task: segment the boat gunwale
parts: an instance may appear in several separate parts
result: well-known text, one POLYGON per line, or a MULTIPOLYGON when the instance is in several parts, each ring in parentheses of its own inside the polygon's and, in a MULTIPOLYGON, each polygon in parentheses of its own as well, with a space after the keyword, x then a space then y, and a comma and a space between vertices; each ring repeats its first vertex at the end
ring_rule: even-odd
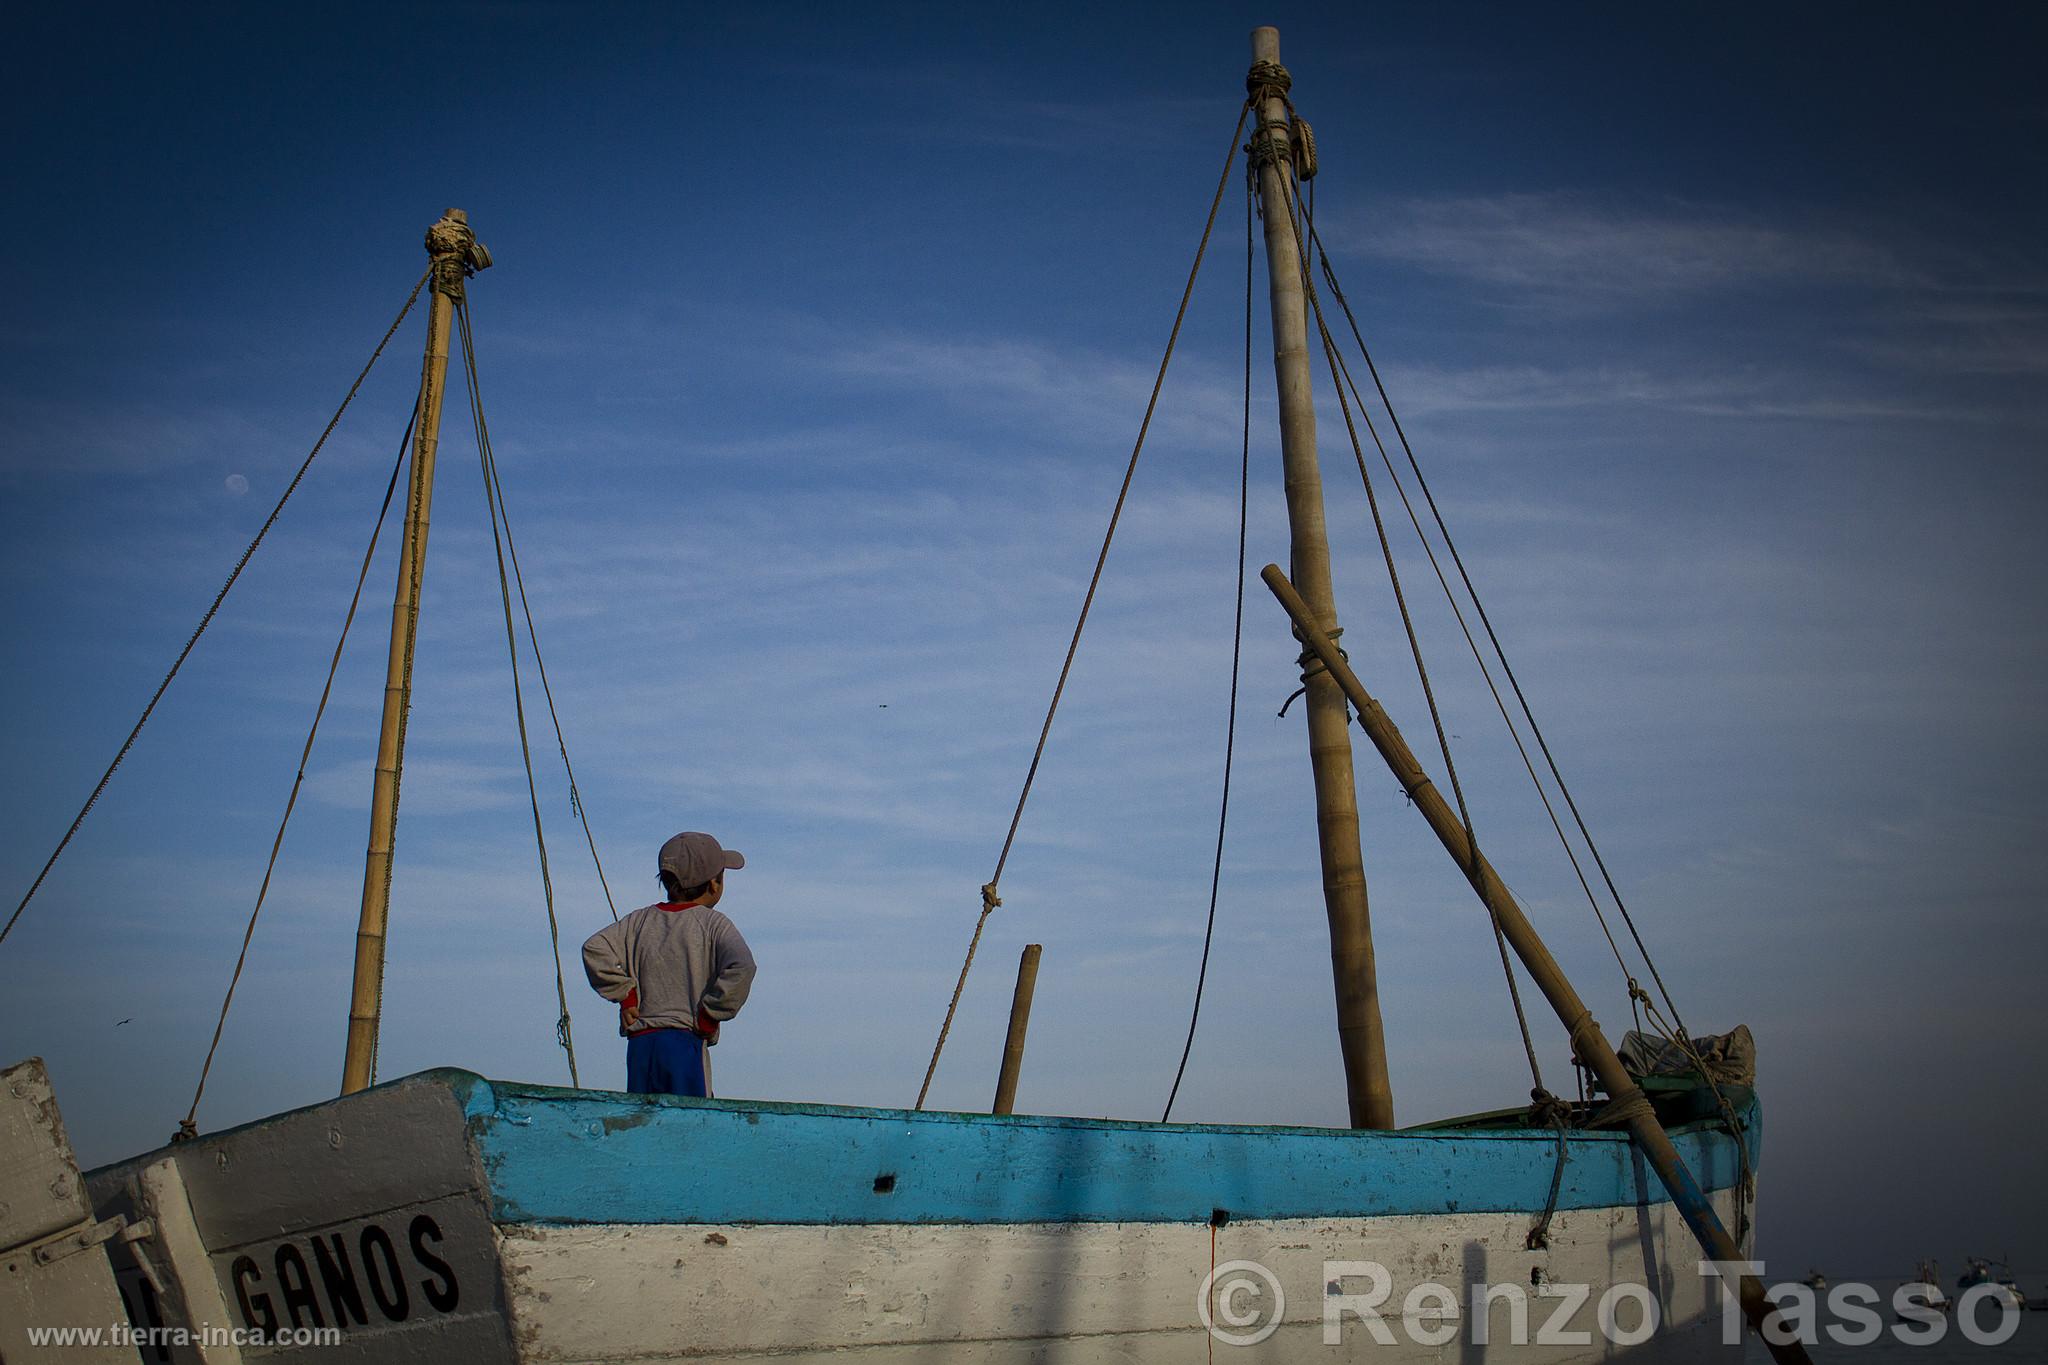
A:
MULTIPOLYGON (((445 1085, 469 1121, 505 1113, 504 1100, 546 1104, 623 1103, 658 1109, 693 1109, 740 1114, 765 1114, 894 1122, 1144 1133, 1165 1132, 1223 1135, 1346 1137, 1370 1143, 1400 1140, 1463 1141, 1480 1138, 1555 1143, 1555 1128, 1518 1126, 1495 1127, 1463 1126, 1468 1120, 1515 1112, 1505 1110, 1434 1120, 1405 1128, 1378 1130, 1309 1125, 1173 1122, 1040 1114, 1001 1114, 941 1109, 922 1110, 833 1104, 823 1102, 653 1095, 492 1079, 461 1067, 433 1067, 386 1081, 354 1095, 332 1097, 203 1134, 187 1143, 175 1142, 86 1170, 87 1176, 160 1159, 163 1154, 257 1130, 366 1095, 422 1083, 445 1085)), ((1570 1142, 1626 1143, 1631 1139, 1626 1129, 1569 1129, 1570 1142)), ((1669 1127, 1673 1137, 1728 1129, 1723 1119, 1710 1116, 1669 1127)), ((1740 1111, 1755 1161, 1757 1102, 1753 1095, 1740 1111)))

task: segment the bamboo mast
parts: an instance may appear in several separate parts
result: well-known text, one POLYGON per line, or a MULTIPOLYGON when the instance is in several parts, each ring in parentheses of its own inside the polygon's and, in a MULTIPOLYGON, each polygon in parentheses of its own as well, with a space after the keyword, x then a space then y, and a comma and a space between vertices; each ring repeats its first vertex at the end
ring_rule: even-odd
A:
MULTIPOLYGON (((1252 31, 1253 66, 1247 84, 1257 104, 1251 157, 1258 176, 1263 213, 1286 497, 1291 536, 1290 567, 1319 627, 1333 639, 1341 634, 1335 610, 1316 437, 1302 263, 1295 231, 1289 222, 1291 149, 1286 73, 1280 65, 1278 29, 1263 26, 1252 31)), ((1348 714, 1342 689, 1312 654, 1304 651, 1302 665, 1325 899, 1351 1125, 1358 1128, 1392 1128, 1393 1115, 1361 848, 1348 714)))
POLYGON ((355 956, 353 984, 341 1094, 364 1090, 371 1083, 378 1038, 388 907, 401 768, 437 449, 454 306, 463 294, 465 277, 491 264, 488 252, 476 241, 463 210, 451 207, 427 232, 425 245, 432 262, 433 284, 395 598, 365 872, 355 956))
MULTIPOLYGON (((1294 622, 1298 634, 1329 670, 1358 713, 1361 724, 1411 799, 1494 916, 1507 941, 1568 1030, 1575 1056, 1593 1070, 1617 1112, 1710 1259, 1731 1275, 1748 1262, 1685 1165, 1644 1094, 1627 1072, 1591 1013, 1484 854, 1474 849, 1462 824, 1377 701, 1369 695, 1335 645, 1316 624, 1312 610, 1275 565, 1267 565, 1261 576, 1294 622)), ((1809 1358, 1799 1342, 1780 1343, 1764 1332, 1764 1321, 1774 1310, 1755 1274, 1740 1272, 1738 1296, 1745 1315, 1782 1365, 1806 1365, 1809 1358)))

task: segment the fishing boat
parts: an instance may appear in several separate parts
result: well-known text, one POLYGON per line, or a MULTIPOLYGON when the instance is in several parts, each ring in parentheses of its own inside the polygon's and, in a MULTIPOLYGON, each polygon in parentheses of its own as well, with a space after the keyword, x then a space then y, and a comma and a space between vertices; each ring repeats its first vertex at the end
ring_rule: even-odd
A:
POLYGON ((1941 1286, 1938 1263, 1932 1260, 1923 1260, 1917 1264, 1914 1277, 1901 1288, 1899 1295, 1901 1301, 1920 1305, 1937 1313, 1947 1313, 1954 1305, 1941 1286))
POLYGON ((2023 1312, 2029 1307, 2028 1299, 2018 1286, 2007 1261, 1994 1261, 1987 1258, 1971 1257, 1967 1259, 1965 1272, 1957 1279, 1958 1300, 1979 1286, 1990 1286, 1983 1294, 1974 1297, 1988 1297, 1998 1304, 2002 1312, 2008 1308, 2023 1312))
MULTIPOLYGON (((1723 1294, 1758 1324, 1769 1307, 1754 1277, 1702 1275, 1700 1261, 1740 1262, 1750 1250, 1762 1126, 1746 1032, 1730 1047, 1683 1031, 1613 1047, 1460 817, 1339 650, 1316 450, 1309 324, 1330 339, 1309 267, 1314 233, 1299 191, 1315 170, 1312 133, 1295 110, 1275 30, 1258 29, 1239 123, 1264 228, 1291 531, 1290 568, 1262 575, 1299 636, 1351 1128, 1134 1121, 907 1109, 625 1094, 506 1081, 445 1069, 372 1084, 396 800, 445 371, 470 279, 491 261, 455 210, 429 230, 428 336, 415 424, 342 1094, 326 1102, 181 1141, 78 1176, 38 1066, 14 1070, 0 1239, 15 1315, 117 1297, 134 1324, 156 1331, 144 1360, 591 1362, 716 1359, 1028 1362, 1182 1362, 1220 1342, 1256 1360, 1439 1360, 1447 1348, 1530 1361, 1713 1359, 1725 1354, 1723 1294), (1500 936, 1567 1032, 1590 1094, 1395 1130, 1364 905, 1350 742, 1354 718, 1471 885, 1500 936), (56 1288, 97 1266, 112 1288, 56 1288), (21 1202, 24 1171, 47 1197, 21 1202), (216 1329, 196 1345, 176 1332, 216 1329)), ((1000 865, 984 891, 980 925, 999 904, 1000 865)), ((1804 1360, 1797 1344, 1770 1344, 1779 1360, 1804 1360)))

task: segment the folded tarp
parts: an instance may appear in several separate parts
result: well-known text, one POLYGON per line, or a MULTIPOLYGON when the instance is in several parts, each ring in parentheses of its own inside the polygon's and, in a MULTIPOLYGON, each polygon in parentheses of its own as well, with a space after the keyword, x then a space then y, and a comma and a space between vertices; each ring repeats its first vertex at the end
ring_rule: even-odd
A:
POLYGON ((1617 1051, 1626 1070, 1635 1078, 1697 1076, 1703 1063, 1709 1078, 1722 1084, 1753 1086, 1756 1075, 1756 1047, 1748 1026, 1742 1024, 1727 1034, 1698 1036, 1691 1040, 1691 1053, 1697 1055, 1698 1062, 1677 1044, 1657 1036, 1629 1030, 1617 1051))

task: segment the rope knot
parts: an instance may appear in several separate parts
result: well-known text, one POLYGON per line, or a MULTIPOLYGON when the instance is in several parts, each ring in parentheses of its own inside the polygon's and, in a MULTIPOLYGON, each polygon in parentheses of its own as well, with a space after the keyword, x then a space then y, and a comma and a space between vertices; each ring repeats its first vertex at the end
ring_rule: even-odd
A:
POLYGON ((463 280, 492 265, 490 253, 475 237, 469 226, 466 214, 458 209, 451 209, 425 233, 425 246, 431 257, 436 291, 458 300, 463 297, 463 280))
POLYGON ((1538 1087, 1531 1090, 1532 1103, 1528 1115, 1529 1126, 1547 1126, 1562 1129, 1568 1125, 1571 1111, 1565 1102, 1542 1087, 1538 1087))
POLYGON ((997 891, 996 883, 992 882, 981 886, 981 895, 985 914, 990 913, 1003 903, 997 891))
POLYGON ((195 1140, 199 1135, 195 1120, 189 1117, 179 1121, 178 1130, 172 1135, 171 1142, 175 1144, 195 1140))
MULTIPOLYGON (((1304 644, 1297 660, 1302 679, 1306 681, 1317 673, 1327 671, 1326 666, 1317 652, 1303 641, 1299 629, 1295 628, 1292 632, 1297 640, 1304 644)), ((1339 642, 1345 630, 1340 626, 1325 632, 1326 636, 1335 648, 1339 658, 1348 663, 1348 653, 1339 642)))
POLYGON ((1246 81, 1247 94, 1256 99, 1269 97, 1283 98, 1291 88, 1291 75, 1281 63, 1260 60, 1253 63, 1249 69, 1246 81))

